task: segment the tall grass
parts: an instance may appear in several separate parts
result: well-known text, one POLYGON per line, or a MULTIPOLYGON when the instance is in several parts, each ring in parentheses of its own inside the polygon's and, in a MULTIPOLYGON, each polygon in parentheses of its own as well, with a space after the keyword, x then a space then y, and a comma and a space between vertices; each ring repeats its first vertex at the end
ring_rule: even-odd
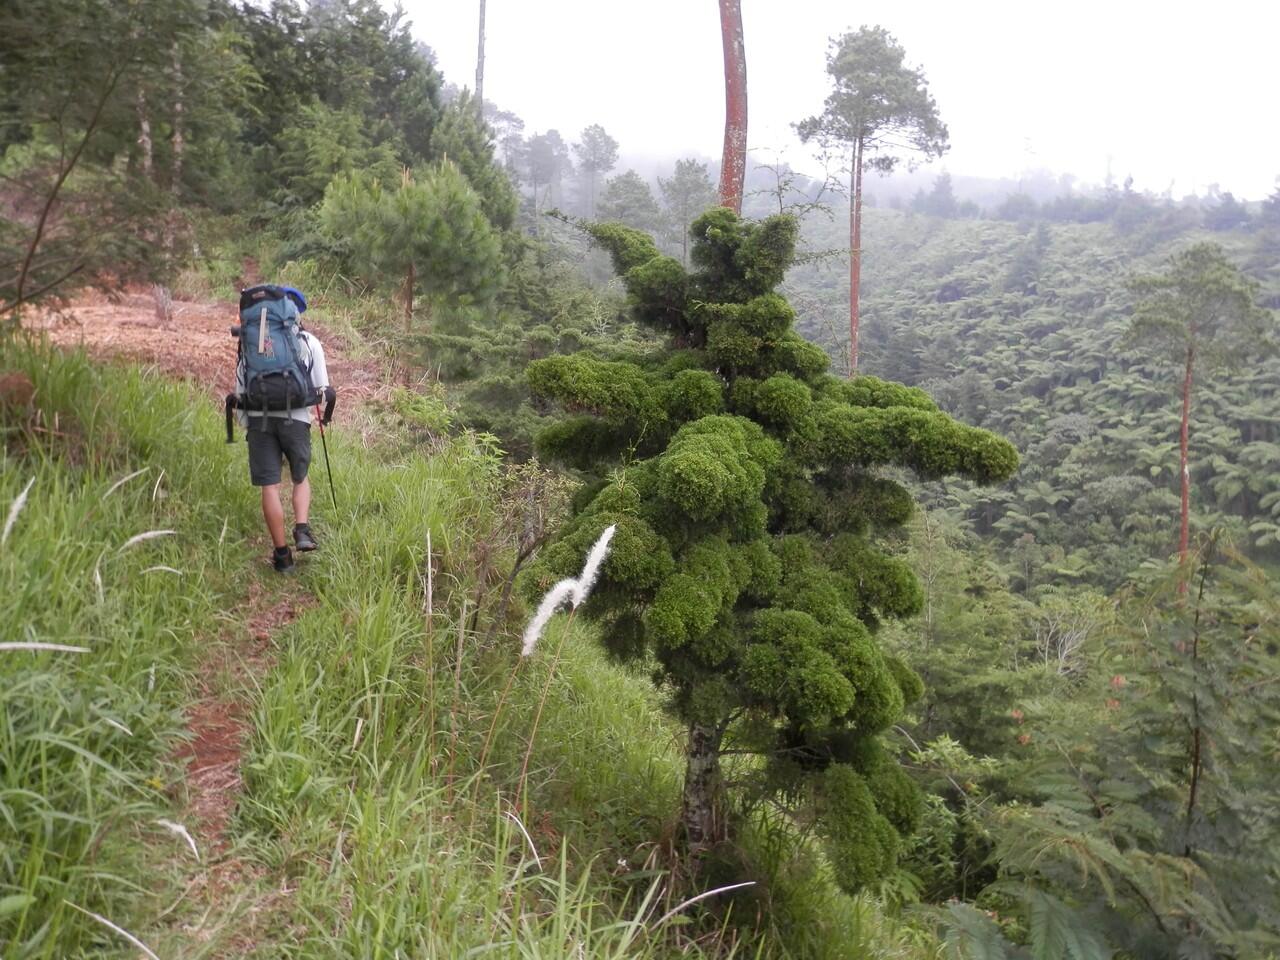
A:
POLYGON ((25 370, 34 382, 37 408, 4 410, 0 510, 8 516, 8 533, 0 550, 0 621, 4 642, 85 648, 87 652, 0 650, 0 957, 61 957, 129 949, 126 941, 91 914, 128 926, 156 888, 151 871, 166 872, 176 839, 156 822, 174 815, 168 791, 178 775, 171 758, 187 695, 192 639, 210 631, 232 571, 245 563, 241 538, 217 540, 224 519, 242 532, 249 515, 215 496, 235 466, 217 436, 212 415, 205 424, 187 395, 134 373, 99 374, 77 356, 65 356, 6 340, 0 342, 0 370, 25 370))
MULTIPOLYGON (((592 957, 657 955, 666 941, 646 933, 638 912, 650 885, 611 884, 597 861, 611 849, 600 829, 566 837, 571 821, 532 805, 517 811, 500 768, 475 769, 498 689, 520 651, 515 635, 484 647, 485 630, 463 615, 477 597, 469 535, 485 525, 488 454, 461 441, 429 459, 411 458, 387 467, 354 448, 343 448, 347 490, 357 520, 332 529, 309 582, 320 600, 288 628, 277 665, 261 691, 237 830, 275 839, 263 849, 270 869, 288 871, 295 880, 289 910, 303 934, 262 946, 263 954, 303 957, 487 956, 592 957), (427 531, 431 531, 438 609, 429 624, 423 616, 427 531), (532 810, 538 820, 526 826, 522 818, 532 810)), ((508 776, 518 765, 519 738, 545 674, 531 667, 499 728, 497 757, 508 776)), ((543 740, 571 741, 568 727, 586 721, 559 715, 553 695, 543 740)), ((616 741, 595 751, 619 759, 616 741)), ((553 776, 543 767, 536 778, 540 791, 553 776)), ((603 712, 618 706, 617 697, 597 703, 603 712)), ((610 725, 599 724, 596 735, 609 737, 610 725)), ((548 763, 558 746, 538 760, 548 763)))
MULTIPOLYGON (((0 551, 0 639, 87 647, 87 654, 0 649, 0 958, 139 955, 115 924, 162 957, 400 957, 927 956, 871 902, 840 897, 819 866, 803 871, 789 855, 725 882, 758 880, 757 887, 722 893, 663 918, 691 893, 668 872, 682 763, 677 737, 648 682, 608 662, 583 625, 552 619, 545 642, 563 655, 520 660, 519 629, 488 631, 495 596, 488 550, 506 516, 492 500, 499 464, 488 447, 463 437, 420 456, 402 442, 369 447, 340 429, 329 434, 341 515, 314 501, 321 550, 301 562, 300 586, 312 600, 272 637, 273 665, 236 693, 253 704, 229 849, 190 848, 182 834, 182 770, 173 758, 208 645, 244 632, 243 611, 276 595, 241 447, 223 444, 216 410, 207 401, 132 370, 94 368, 84 360, 9 341, 0 344, 0 370, 24 369, 35 379, 40 412, 6 412, 0 516, 31 486, 0 551), (524 793, 518 773, 544 696, 524 793), (698 918, 709 903, 729 922, 698 918)), ((769 838, 743 838, 765 851, 769 838)))

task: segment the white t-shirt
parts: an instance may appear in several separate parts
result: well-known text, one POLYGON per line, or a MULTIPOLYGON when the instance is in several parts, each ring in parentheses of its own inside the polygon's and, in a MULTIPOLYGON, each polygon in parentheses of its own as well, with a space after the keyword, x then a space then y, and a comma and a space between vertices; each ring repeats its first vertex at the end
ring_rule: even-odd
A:
MULTIPOLYGON (((304 364, 310 363, 312 386, 319 391, 323 391, 329 384, 326 361, 323 347, 317 337, 302 329, 298 334, 300 357, 304 364)), ((287 417, 310 424, 313 416, 313 407, 304 407, 283 411, 268 411, 268 416, 277 417, 287 417)), ((243 395, 245 388, 243 363, 237 364, 235 391, 237 395, 243 395)), ((238 421, 242 427, 247 427, 249 415, 260 417, 262 412, 237 410, 238 421)))

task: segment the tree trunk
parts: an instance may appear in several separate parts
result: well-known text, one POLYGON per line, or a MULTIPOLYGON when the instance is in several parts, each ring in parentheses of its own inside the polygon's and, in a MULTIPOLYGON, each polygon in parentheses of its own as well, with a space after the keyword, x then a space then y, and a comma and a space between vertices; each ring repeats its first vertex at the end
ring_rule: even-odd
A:
MULTIPOLYGON (((1200 634, 1200 616, 1208 570, 1207 561, 1202 571, 1195 615, 1191 652, 1193 678, 1192 695, 1193 718, 1190 751, 1190 772, 1184 834, 1184 857, 1191 858, 1194 853, 1191 841, 1195 826, 1198 791, 1204 765, 1204 747, 1198 697, 1199 692, 1198 649, 1200 634)), ((1185 577, 1182 582, 1185 589, 1185 577)))
MULTIPOLYGON (((135 100, 135 107, 138 118, 139 134, 137 141, 141 154, 141 160, 142 172, 149 181, 152 177, 154 162, 154 147, 146 93, 144 81, 140 80, 135 100)), ((139 40, 137 28, 130 32, 130 43, 135 43, 139 40)))
POLYGON ((180 198, 181 184, 183 169, 185 143, 184 126, 183 73, 178 46, 174 45, 173 54, 173 65, 175 85, 175 96, 173 108, 172 161, 172 173, 171 192, 176 206, 180 198))
POLYGON ((165 273, 172 271, 174 264, 174 254, 180 206, 185 144, 184 122, 183 75, 179 47, 175 44, 173 48, 174 97, 172 112, 172 156, 170 189, 171 204, 166 216, 162 244, 165 256, 165 273))
POLYGON ((137 142, 141 153, 141 167, 143 175, 149 180, 152 176, 153 168, 153 142, 145 92, 139 89, 136 99, 136 111, 138 116, 139 134, 137 142))
POLYGON ((859 309, 861 252, 860 233, 861 229, 863 142, 860 136, 855 144, 851 172, 850 239, 850 289, 849 312, 850 317, 849 378, 855 377, 858 373, 859 359, 859 309))
POLYGON ((412 333, 412 323, 414 299, 415 269, 414 264, 411 260, 408 266, 404 294, 404 319, 406 335, 412 333))
POLYGON ((741 214, 745 173, 747 137, 747 75, 740 0, 720 0, 720 7, 725 80, 726 113, 720 186, 720 205, 731 209, 737 214, 741 214))
POLYGON ((1182 392, 1182 412, 1180 430, 1180 466, 1181 490, 1179 553, 1179 560, 1183 569, 1178 588, 1180 594, 1187 591, 1186 572, 1185 567, 1189 557, 1189 512, 1190 490, 1189 461, 1189 419, 1193 378, 1194 347, 1188 346, 1186 353, 1185 369, 1182 392))
POLYGON ((531 161, 530 166, 530 176, 532 189, 533 211, 533 224, 535 236, 540 236, 539 205, 539 185, 536 176, 533 171, 533 165, 531 161))
POLYGON ((424 366, 429 374, 429 358, 427 353, 426 338, 432 329, 434 304, 428 292, 424 292, 421 312, 422 316, 420 326, 423 339, 423 350, 424 366))
POLYGON ((479 9, 479 33, 475 88, 477 108, 483 119, 483 86, 485 43, 485 28, 486 0, 480 0, 479 9))
POLYGON ((688 851, 695 859, 725 838, 725 833, 721 805, 723 786, 719 756, 719 749, 724 729, 715 726, 692 723, 689 727, 688 753, 683 796, 682 822, 688 851))

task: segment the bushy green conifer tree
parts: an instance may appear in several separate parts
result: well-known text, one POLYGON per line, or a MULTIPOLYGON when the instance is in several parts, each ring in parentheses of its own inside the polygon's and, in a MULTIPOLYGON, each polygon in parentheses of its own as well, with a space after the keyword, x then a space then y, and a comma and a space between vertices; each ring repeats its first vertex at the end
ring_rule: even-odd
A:
POLYGON ((285 128, 281 146, 273 152, 274 200, 283 207, 310 207, 324 198, 326 189, 335 178, 344 175, 359 175, 370 181, 395 182, 403 167, 391 142, 371 143, 365 132, 365 119, 357 112, 335 110, 317 102, 303 107, 285 128))
POLYGON ((482 207, 492 226, 500 230, 509 230, 514 223, 517 210, 517 197, 506 172, 495 162, 492 132, 480 117, 476 101, 464 90, 453 103, 446 107, 432 134, 431 149, 435 159, 452 161, 457 165, 480 198, 482 207))
POLYGON ((923 689, 909 666, 882 650, 874 635, 882 618, 911 615, 921 603, 921 591, 909 568, 874 545, 875 533, 901 525, 912 512, 912 498, 900 484, 878 474, 880 466, 908 467, 927 479, 958 474, 984 483, 1006 479, 1018 465, 1014 448, 993 434, 956 423, 923 392, 865 376, 846 382, 827 373, 828 357, 792 331, 793 310, 775 290, 793 258, 797 226, 787 215, 751 223, 722 208, 705 213, 692 224, 692 272, 660 253, 649 236, 616 224, 587 224, 586 229, 613 257, 638 321, 669 336, 667 347, 624 363, 575 355, 536 360, 527 372, 536 395, 558 403, 571 415, 540 435, 542 454, 583 469, 595 478, 580 495, 576 514, 535 566, 534 590, 576 570, 591 544, 609 524, 618 525, 610 556, 584 613, 600 623, 604 642, 621 657, 653 658, 655 677, 689 734, 682 820, 688 849, 699 856, 730 833, 720 756, 727 749, 761 754, 757 785, 821 832, 842 885, 852 890, 885 874, 895 863, 900 837, 912 831, 920 805, 916 789, 876 738, 923 689))
POLYGON ((598 219, 618 222, 650 232, 658 232, 662 226, 662 212, 647 181, 634 170, 629 169, 623 173, 609 179, 598 205, 598 219))

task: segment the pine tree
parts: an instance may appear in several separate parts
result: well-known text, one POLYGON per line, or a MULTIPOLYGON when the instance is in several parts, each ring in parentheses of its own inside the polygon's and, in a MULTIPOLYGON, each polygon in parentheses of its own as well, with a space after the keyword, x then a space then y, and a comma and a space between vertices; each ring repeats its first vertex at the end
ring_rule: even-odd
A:
POLYGON ((505 172, 495 161, 495 149, 490 128, 481 120, 475 101, 464 90, 443 112, 431 136, 431 152, 434 159, 451 161, 456 164, 480 198, 486 216, 493 227, 502 230, 510 229, 515 220, 517 205, 515 192, 505 172))
POLYGON ((600 201, 598 215, 600 219, 617 221, 633 228, 649 232, 657 232, 662 220, 662 213, 648 183, 633 170, 629 170, 609 180, 600 201))
POLYGON ((483 303, 491 302, 501 283, 501 245, 482 209, 481 201, 456 166, 445 161, 415 175, 406 169, 396 189, 389 189, 378 179, 354 175, 339 176, 331 183, 320 211, 321 226, 355 266, 376 285, 401 288, 406 334, 414 329, 416 292, 423 291, 428 327, 433 303, 445 298, 483 303))
POLYGON ((906 488, 878 473, 881 466, 904 466, 927 478, 959 474, 983 483, 1003 480, 1017 468, 1017 453, 999 437, 952 421, 923 392, 867 377, 846 381, 827 374, 827 356, 793 332, 794 311, 775 290, 793 258, 797 225, 788 215, 753 223, 717 207, 693 223, 692 272, 660 253, 648 235, 612 223, 585 227, 613 257, 638 321, 668 337, 667 347, 628 361, 603 361, 581 354, 535 361, 527 372, 534 392, 571 414, 538 438, 542 455, 584 469, 591 481, 580 498, 580 510, 538 562, 529 588, 542 589, 571 572, 606 526, 617 525, 611 553, 584 614, 599 622, 604 642, 620 657, 654 657, 657 681, 688 734, 688 754, 682 816, 685 842, 697 856, 728 836, 728 809, 720 758, 725 749, 764 756, 755 796, 790 800, 796 816, 817 827, 828 842, 838 878, 852 890, 893 868, 900 837, 912 831, 920 804, 915 790, 876 738, 921 692, 921 682, 905 663, 883 651, 875 636, 881 619, 911 615, 920 608, 921 590, 908 567, 873 544, 874 534, 901 525, 913 511, 906 488))
MULTIPOLYGON (((258 192, 269 196, 278 190, 282 177, 276 163, 293 146, 291 129, 303 111, 317 106, 338 116, 354 116, 362 146, 390 156, 394 164, 413 166, 431 159, 430 141, 440 114, 440 77, 423 46, 413 40, 403 10, 385 10, 374 0, 332 0, 301 6, 289 0, 273 0, 268 4, 242 4, 233 12, 234 22, 247 41, 247 55, 258 75, 253 110, 246 112, 244 136, 259 177, 258 192)), ((320 183, 316 194, 303 202, 316 203, 328 183, 320 183)), ((294 157, 289 163, 295 173, 298 165, 294 157)))
POLYGON ((1236 199, 1230 191, 1222 193, 1216 205, 1205 211, 1204 216, 1204 223, 1207 228, 1214 231, 1224 231, 1249 224, 1251 218, 1248 209, 1245 204, 1236 199))
POLYGON ((827 97, 823 113, 795 125, 802 141, 816 140, 825 147, 843 147, 849 151, 850 351, 850 376, 857 373, 859 354, 859 304, 861 265, 862 176, 867 167, 885 175, 894 169, 903 150, 935 158, 947 150, 948 135, 922 72, 905 66, 905 51, 885 29, 877 26, 848 33, 832 41, 826 69, 833 79, 833 92, 827 97))
POLYGON ((1259 219, 1259 224, 1269 228, 1280 228, 1280 186, 1277 186, 1266 200, 1262 201, 1259 219))
POLYGON ((363 118, 352 110, 336 110, 319 103, 313 103, 301 109, 282 132, 279 149, 273 151, 273 198, 280 206, 309 208, 324 198, 326 190, 335 177, 346 174, 360 174, 370 179, 393 182, 402 167, 391 144, 372 144, 366 134, 363 118))
POLYGON ((6 199, 0 219, 0 315, 77 283, 154 277, 167 250, 156 224, 167 221, 190 173, 204 178, 217 171, 236 126, 227 114, 242 104, 247 68, 231 41, 209 22, 204 4, 189 0, 104 5, 86 0, 12 0, 0 6, 0 154, 3 158, 6 199), (198 135, 209 150, 183 168, 184 141, 198 135))
POLYGON ((658 183, 669 222, 671 234, 680 241, 682 266, 688 267, 688 254, 689 226, 696 216, 716 203, 717 194, 707 172, 707 165, 692 158, 676 160, 672 177, 668 179, 659 178, 658 183))
POLYGON ((1259 348, 1270 315, 1256 305, 1258 286, 1229 261, 1220 245, 1202 242, 1171 257, 1165 273, 1137 277, 1131 285, 1141 297, 1135 309, 1125 344, 1155 353, 1160 361, 1170 361, 1182 367, 1180 436, 1180 529, 1177 552, 1185 560, 1189 554, 1190 487, 1189 440, 1191 407, 1197 366, 1215 368, 1237 364, 1250 350, 1259 348))
MULTIPOLYGON (((291 38, 303 56, 300 79, 308 85, 310 96, 333 108, 355 110, 369 121, 371 139, 376 143, 394 139, 402 162, 413 164, 428 160, 430 136, 438 119, 441 78, 413 38, 403 8, 386 9, 374 0, 328 0, 309 5, 291 38)), ((272 66, 281 37, 277 34, 253 61, 272 66)), ((273 15, 288 19, 292 4, 277 2, 273 15)))
POLYGON ((586 204, 586 214, 594 217, 597 180, 616 166, 618 158, 618 143, 597 123, 584 128, 581 134, 581 140, 573 145, 573 150, 578 159, 578 170, 587 177, 586 204))
POLYGON ((525 163, 527 177, 532 189, 536 232, 539 228, 537 217, 543 208, 559 206, 563 198, 563 178, 572 172, 572 162, 570 158, 570 149, 556 129, 531 137, 528 142, 525 163))
POLYGON ((953 189, 951 175, 944 172, 937 177, 931 190, 925 199, 923 212, 929 215, 944 218, 952 218, 956 217, 959 205, 953 189))

